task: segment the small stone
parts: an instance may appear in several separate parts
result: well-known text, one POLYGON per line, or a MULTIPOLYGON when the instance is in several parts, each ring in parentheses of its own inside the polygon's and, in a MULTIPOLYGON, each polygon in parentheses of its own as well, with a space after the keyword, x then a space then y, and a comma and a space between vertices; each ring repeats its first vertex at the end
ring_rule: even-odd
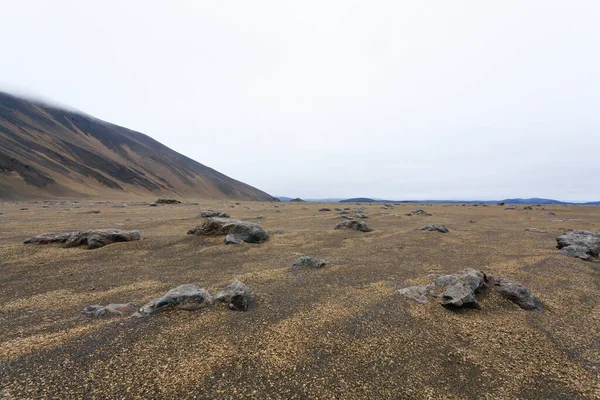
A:
POLYGON ((297 267, 301 267, 306 266, 313 268, 321 268, 327 264, 328 263, 326 260, 322 259, 315 258, 310 256, 302 256, 294 261, 293 266, 297 267))
POLYGON ((231 310, 246 311, 253 302, 254 301, 254 297, 250 289, 243 283, 236 279, 232 281, 232 283, 225 287, 223 291, 219 292, 214 299, 215 302, 219 302, 226 303, 231 310))

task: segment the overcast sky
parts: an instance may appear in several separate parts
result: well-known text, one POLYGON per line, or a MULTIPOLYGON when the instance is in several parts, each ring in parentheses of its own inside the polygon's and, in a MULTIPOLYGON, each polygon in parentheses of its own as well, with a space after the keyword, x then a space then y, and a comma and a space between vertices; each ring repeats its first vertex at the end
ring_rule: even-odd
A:
POLYGON ((0 0, 0 89, 34 95, 74 107, 99 118, 148 134, 171 148, 232 177, 276 195, 313 198, 365 196, 396 199, 493 199, 536 196, 573 200, 600 200, 600 1, 480 1, 194 1, 118 1, 0 0))

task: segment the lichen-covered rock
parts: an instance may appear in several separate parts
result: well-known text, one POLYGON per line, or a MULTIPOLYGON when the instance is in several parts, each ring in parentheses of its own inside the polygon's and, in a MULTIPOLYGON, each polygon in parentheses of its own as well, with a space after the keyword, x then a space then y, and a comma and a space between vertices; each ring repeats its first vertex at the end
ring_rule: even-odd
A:
POLYGON ((205 218, 217 217, 222 218, 230 218, 229 214, 225 212, 221 212, 213 210, 205 210, 200 213, 200 217, 205 218))
POLYGON ((586 260, 592 260, 600 257, 600 232, 594 232, 582 230, 568 232, 556 238, 557 242, 557 248, 561 250, 561 254, 586 260))
POLYGON ((213 301, 211 294, 206 290, 192 284, 185 284, 169 290, 164 296, 152 300, 140 308, 133 316, 136 317, 146 317, 158 312, 173 310, 196 310, 208 307, 212 305, 213 301))
POLYGON ((236 279, 215 296, 214 301, 219 302, 226 303, 231 310, 246 311, 254 300, 254 297, 250 289, 243 283, 236 279))
POLYGON ((437 231, 443 233, 448 233, 449 231, 444 225, 438 224, 433 224, 435 225, 428 226, 424 226, 420 228, 420 230, 433 231, 437 231))
POLYGON ((226 243, 239 243, 242 241, 249 243, 261 243, 265 242, 269 239, 269 235, 267 231, 257 224, 237 220, 233 220, 221 218, 208 218, 203 224, 191 229, 186 233, 189 235, 200 235, 211 236, 226 235, 226 243))
POLYGON ((360 211, 358 211, 353 214, 353 216, 356 218, 360 218, 364 219, 369 218, 368 214, 365 213, 360 211))
POLYGON ((93 229, 91 230, 57 233, 48 233, 34 236, 25 240, 23 244, 38 244, 40 245, 54 243, 64 243, 65 248, 77 247, 84 245, 89 249, 96 249, 112 243, 140 240, 141 238, 139 231, 126 231, 115 229, 93 229))
POLYGON ((339 223, 337 223, 334 229, 351 229, 363 232, 371 232, 372 230, 367 224, 361 221, 351 220, 346 220, 348 221, 343 221, 339 223))
POLYGON ((181 201, 174 199, 172 199, 158 198, 155 203, 160 204, 181 204, 181 201))
POLYGON ((294 261, 293 266, 297 267, 301 267, 306 266, 313 268, 320 268, 324 266, 328 263, 326 260, 322 259, 315 258, 310 256, 302 256, 300 257, 294 261))
POLYGON ((487 283, 492 286, 505 298, 516 304, 522 309, 529 310, 542 311, 543 307, 539 299, 533 296, 531 292, 520 284, 507 278, 499 277, 488 275, 486 278, 487 283))
POLYGON ((98 318, 103 317, 126 316, 132 315, 136 310, 136 306, 131 303, 126 303, 124 304, 109 304, 105 306, 97 305, 91 305, 84 308, 83 314, 89 317, 98 318))

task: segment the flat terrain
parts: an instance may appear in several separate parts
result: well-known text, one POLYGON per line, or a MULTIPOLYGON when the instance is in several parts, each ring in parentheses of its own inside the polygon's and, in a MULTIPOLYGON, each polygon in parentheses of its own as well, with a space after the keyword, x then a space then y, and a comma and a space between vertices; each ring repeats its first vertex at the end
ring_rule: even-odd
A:
POLYGON ((340 217, 337 212, 318 212, 320 207, 359 207, 354 204, 207 202, 152 207, 138 202, 124 207, 81 200, 81 209, 64 204, 0 203, 0 289, 0 398, 183 398, 326 399, 331 398, 600 399, 600 264, 560 256, 554 239, 568 229, 600 229, 600 206, 548 206, 511 210, 496 206, 427 205, 405 204, 384 210, 380 204, 364 204, 373 233, 333 230, 340 217), (543 312, 524 311, 494 293, 481 298, 481 309, 451 311, 434 302, 420 306, 394 293, 396 289, 428 281, 426 275, 452 273, 468 266, 519 281, 543 301, 543 312), (236 278, 250 286, 258 300, 248 312, 236 312, 217 306, 209 310, 168 312, 144 318, 89 319, 80 314, 86 305, 131 302, 140 305, 180 284, 191 283, 215 292, 236 278), (207 209, 225 211, 235 218, 259 223, 270 231, 284 229, 265 244, 224 245, 222 237, 186 236, 187 230, 202 222, 198 212, 207 209), (93 251, 82 248, 64 249, 57 245, 24 246, 21 241, 34 234, 94 228, 139 229, 144 240, 110 245, 93 251), (321 269, 294 269, 291 264, 300 254, 328 259, 329 264, 321 269), (417 230, 433 223, 445 224, 451 231, 446 234, 417 230), (433 216, 405 216, 417 208, 423 208, 433 216), (538 228, 548 232, 526 232, 525 228, 538 228), (543 211, 555 211, 555 216, 542 215, 543 211))

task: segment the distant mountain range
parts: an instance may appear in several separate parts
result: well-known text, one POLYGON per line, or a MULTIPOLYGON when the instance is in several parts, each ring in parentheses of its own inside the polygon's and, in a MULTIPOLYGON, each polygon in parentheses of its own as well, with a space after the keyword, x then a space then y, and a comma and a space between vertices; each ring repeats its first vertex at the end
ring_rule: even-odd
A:
MULTIPOLYGON (((337 198, 315 199, 302 199, 308 202, 356 202, 365 203, 374 202, 397 203, 471 203, 494 204, 501 202, 508 204, 568 204, 591 205, 600 205, 600 201, 588 202, 578 203, 580 202, 566 202, 552 199, 538 198, 516 198, 500 200, 391 200, 377 199, 365 197, 359 197, 357 198, 341 199, 337 198)), ((281 196, 276 197, 282 201, 290 201, 292 198, 281 196)))
POLYGON ((148 198, 156 196, 207 199, 227 199, 277 201, 273 196, 229 177, 176 152, 144 134, 109 123, 84 114, 46 105, 0 92, 0 199, 105 198, 141 197, 148 198))

